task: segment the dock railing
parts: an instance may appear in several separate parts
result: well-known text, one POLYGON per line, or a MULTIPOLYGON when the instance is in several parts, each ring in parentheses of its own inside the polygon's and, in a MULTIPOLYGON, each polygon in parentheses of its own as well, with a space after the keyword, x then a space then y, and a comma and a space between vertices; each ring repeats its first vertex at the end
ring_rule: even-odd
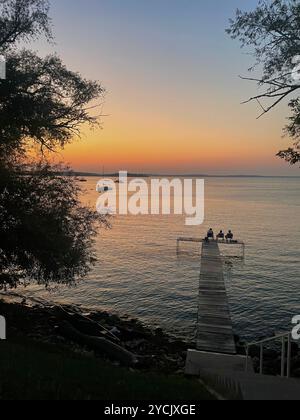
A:
MULTIPOLYGON (((215 242, 219 244, 220 245, 237 246, 241 246, 242 250, 242 259, 245 260, 245 254, 246 246, 245 242, 237 240, 233 240, 219 239, 213 239, 215 240, 210 240, 210 242, 215 242)), ((201 243, 205 242, 205 239, 201 238, 185 237, 180 237, 178 238, 177 239, 177 254, 179 254, 180 250, 180 243, 183 242, 197 243, 201 243)))
POLYGON ((256 346, 260 346, 260 361, 259 374, 263 376, 264 358, 264 349, 265 345, 274 342, 281 341, 281 377, 290 378, 291 374, 291 366, 292 344, 292 333, 283 333, 274 336, 274 337, 250 343, 246 345, 246 372, 248 372, 249 368, 250 348, 256 346), (285 348, 287 343, 287 349, 285 348))

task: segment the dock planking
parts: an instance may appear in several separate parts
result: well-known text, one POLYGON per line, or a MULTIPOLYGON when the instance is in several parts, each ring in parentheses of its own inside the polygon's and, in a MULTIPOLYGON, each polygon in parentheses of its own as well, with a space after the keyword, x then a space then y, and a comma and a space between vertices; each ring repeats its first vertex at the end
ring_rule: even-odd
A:
POLYGON ((199 310, 197 330, 197 346, 198 350, 216 353, 232 354, 236 354, 236 349, 230 312, 224 277, 223 267, 223 263, 218 243, 216 241, 202 242, 201 273, 200 273, 199 296, 199 310))

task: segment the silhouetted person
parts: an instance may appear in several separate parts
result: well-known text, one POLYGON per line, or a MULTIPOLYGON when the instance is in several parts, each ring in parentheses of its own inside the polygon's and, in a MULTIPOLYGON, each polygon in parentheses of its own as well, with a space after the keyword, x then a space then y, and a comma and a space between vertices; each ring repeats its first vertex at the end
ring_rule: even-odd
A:
POLYGON ((221 230, 219 234, 217 235, 217 239, 224 240, 225 239, 225 235, 223 231, 221 230))
POLYGON ((214 232, 212 228, 210 228, 207 234, 207 238, 210 239, 214 239, 214 232))
POLYGON ((229 230, 227 235, 226 236, 226 240, 230 242, 231 241, 233 240, 234 236, 231 230, 229 230))

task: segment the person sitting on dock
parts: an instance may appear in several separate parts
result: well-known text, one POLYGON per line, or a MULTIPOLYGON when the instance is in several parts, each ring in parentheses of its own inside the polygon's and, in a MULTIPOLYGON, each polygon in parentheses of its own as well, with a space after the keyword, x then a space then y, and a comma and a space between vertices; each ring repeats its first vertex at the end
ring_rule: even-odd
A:
POLYGON ((210 228, 207 234, 207 238, 210 239, 214 239, 214 232, 212 228, 210 228))
POLYGON ((217 239, 220 240, 224 240, 225 239, 225 235, 223 231, 221 230, 219 234, 217 235, 217 239))
POLYGON ((229 230, 227 235, 226 236, 226 241, 228 242, 232 242, 232 241, 234 237, 234 236, 231 230, 229 230))

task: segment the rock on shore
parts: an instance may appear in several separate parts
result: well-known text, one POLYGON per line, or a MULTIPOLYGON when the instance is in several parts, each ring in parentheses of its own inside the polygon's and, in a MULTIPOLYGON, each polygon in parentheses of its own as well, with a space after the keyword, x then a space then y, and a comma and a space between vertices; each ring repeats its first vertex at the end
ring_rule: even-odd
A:
MULTIPOLYGON (((28 306, 24 299, 23 304, 0 301, 0 311, 7 319, 7 340, 12 335, 21 334, 38 341, 67 346, 73 351, 87 354, 91 357, 104 357, 104 355, 91 350, 88 346, 79 345, 64 335, 60 327, 67 322, 80 333, 88 336, 104 338, 141 357, 144 362, 139 368, 152 370, 167 373, 183 373, 184 369, 187 349, 196 345, 182 341, 164 333, 161 329, 151 329, 135 319, 123 318, 104 312, 88 312, 73 306, 43 306, 39 305, 28 306)), ((118 361, 110 360, 117 365, 118 361)))

